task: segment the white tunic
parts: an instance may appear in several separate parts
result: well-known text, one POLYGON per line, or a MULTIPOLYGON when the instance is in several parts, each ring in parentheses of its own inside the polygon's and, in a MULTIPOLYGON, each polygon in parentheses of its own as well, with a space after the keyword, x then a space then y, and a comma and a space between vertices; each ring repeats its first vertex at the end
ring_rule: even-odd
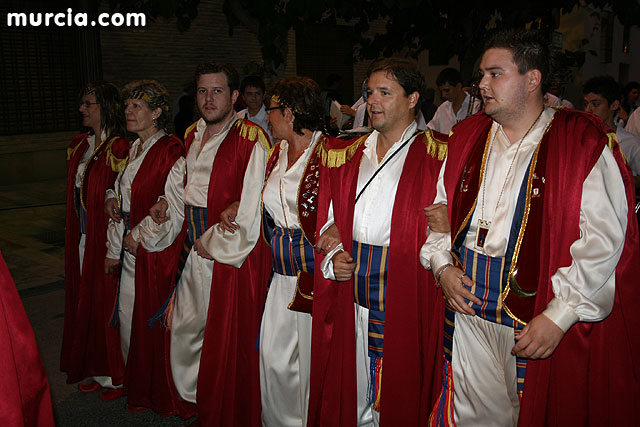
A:
MULTIPOLYGON (((551 278, 554 296, 543 313, 565 332, 577 321, 599 321, 606 317, 612 309, 615 286, 615 268, 622 250, 626 228, 627 208, 624 187, 615 159, 606 147, 584 183, 579 225, 581 237, 570 246, 572 261, 571 266, 559 268, 551 278)), ((458 425, 516 425, 519 412, 519 400, 517 394, 515 371, 515 357, 510 352, 514 344, 513 328, 486 321, 479 317, 456 313, 453 342, 452 367, 455 394, 454 417, 458 425)), ((492 221, 482 252, 493 257, 504 257, 519 190, 534 152, 555 111, 547 107, 518 150, 518 140, 511 144, 500 126, 495 121, 491 129, 492 151, 486 166, 485 200, 480 188, 477 204, 463 245, 474 250, 478 218, 492 221), (498 205, 498 198, 504 184, 504 192, 498 205), (512 172, 506 175, 515 156, 512 172)), ((446 263, 452 262, 450 252, 450 234, 431 232, 420 253, 421 264, 435 272, 446 263)), ((435 203, 448 203, 443 178, 446 161, 440 172, 435 203)))
MULTIPOLYGON (((274 273, 270 286, 263 314, 260 341, 260 377, 263 426, 306 426, 308 405, 311 346, 311 318, 309 314, 292 311, 287 308, 295 293, 297 277, 274 273)), ((263 202, 265 208, 274 220, 277 227, 301 229, 297 208, 298 189, 306 166, 316 144, 322 133, 316 130, 313 135, 310 145, 287 171, 289 142, 282 140, 279 147, 279 158, 265 186, 263 193, 263 202)))
POLYGON ((640 137, 640 108, 636 108, 630 115, 626 124, 625 129, 629 132, 636 136, 640 137))
POLYGON ((616 134, 620 148, 626 159, 631 169, 634 176, 640 176, 640 137, 634 135, 626 130, 622 126, 618 125, 616 130, 616 134))
MULTIPOLYGON (((171 366, 176 388, 181 398, 195 404, 200 358, 208 310, 214 261, 203 258, 193 249, 189 254, 178 285, 171 327, 171 366)), ((178 160, 170 172, 165 185, 165 194, 168 204, 172 238, 178 235, 184 219, 184 204, 206 208, 210 176, 217 151, 237 118, 235 114, 221 131, 203 142, 202 138, 207 124, 201 118, 197 125, 195 136, 185 159, 178 160), (184 188, 185 165, 187 170, 187 184, 184 188)), ((222 232, 216 224, 211 224, 199 240, 217 262, 240 267, 255 245, 259 235, 261 184, 264 179, 267 153, 261 144, 255 143, 245 174, 236 223, 241 227, 233 234, 222 232)))
MULTIPOLYGON (((135 295, 135 269, 136 257, 128 252, 124 252, 120 282, 118 312, 120 325, 121 345, 123 359, 126 363, 130 346, 131 326, 135 295)), ((115 183, 115 188, 107 190, 106 198, 117 198, 120 194, 121 200, 122 212, 131 212, 131 186, 147 154, 157 141, 165 135, 164 131, 159 131, 142 143, 139 137, 132 145, 129 152, 129 158, 126 168, 119 173, 115 183)), ((138 241, 142 239, 145 249, 152 250, 146 246, 158 243, 166 234, 165 230, 167 226, 157 225, 147 217, 131 229, 132 236, 138 241)), ((125 227, 124 220, 116 222, 110 219, 107 231, 107 258, 114 259, 119 259, 122 250, 125 227)))
POLYGON ((445 101, 438 107, 432 119, 427 125, 428 128, 448 135, 454 125, 463 120, 468 116, 473 114, 479 111, 480 103, 477 99, 473 98, 473 101, 470 95, 467 94, 460 108, 456 114, 453 110, 453 105, 451 101, 445 101), (472 107, 470 112, 469 110, 469 104, 473 102, 472 107))
MULTIPOLYGON (((393 144, 379 164, 377 156, 377 141, 379 132, 375 131, 366 139, 359 171, 356 194, 358 194, 383 162, 396 152, 395 156, 381 170, 362 194, 354 209, 353 239, 362 243, 383 246, 389 246, 391 234, 391 222, 396 193, 407 155, 417 129, 417 124, 414 120, 405 130, 400 139, 393 144), (408 144, 402 144, 408 140, 408 144)), ((356 315, 356 346, 358 409, 359 425, 371 423, 377 425, 377 414, 367 402, 367 388, 369 384, 368 327, 368 310, 354 303, 356 315)), ((321 266, 324 277, 330 280, 335 280, 331 258, 342 248, 341 243, 327 255, 321 266)), ((333 210, 331 205, 327 222, 320 231, 326 230, 333 222, 333 210)), ((353 248, 349 247, 345 250, 350 253, 353 248)))

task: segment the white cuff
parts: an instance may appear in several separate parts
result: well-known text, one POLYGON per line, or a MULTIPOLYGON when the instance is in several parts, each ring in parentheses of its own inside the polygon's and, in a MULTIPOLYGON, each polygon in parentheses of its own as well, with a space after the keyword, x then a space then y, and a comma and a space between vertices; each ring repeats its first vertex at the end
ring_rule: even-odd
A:
POLYGON ((333 266, 332 259, 335 254, 343 250, 343 246, 341 242, 337 246, 328 253, 321 264, 321 270, 325 279, 336 281, 335 275, 333 271, 333 266))
POLYGON ((440 268, 447 264, 453 264, 453 259, 449 251, 437 251, 431 257, 430 266, 435 279, 435 275, 439 270, 440 268))
POLYGON ((579 316, 570 306, 555 296, 548 304, 547 307, 542 313, 551 320, 566 333, 572 325, 579 321, 579 316))

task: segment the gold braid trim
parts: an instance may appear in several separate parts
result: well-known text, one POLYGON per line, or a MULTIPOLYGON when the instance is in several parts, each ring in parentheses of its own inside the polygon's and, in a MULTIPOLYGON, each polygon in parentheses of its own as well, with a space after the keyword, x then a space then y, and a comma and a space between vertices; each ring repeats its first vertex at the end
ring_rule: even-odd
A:
POLYGON ((107 143, 106 152, 106 163, 111 169, 113 171, 117 173, 121 172, 127 164, 128 156, 124 158, 120 159, 115 156, 112 151, 112 146, 113 142, 120 138, 116 136, 111 138, 107 143))
POLYGON ((71 160, 70 159, 75 153, 83 142, 86 140, 87 136, 85 135, 83 139, 74 147, 68 147, 67 150, 67 161, 71 160))
POLYGON ((370 134, 366 134, 357 139, 350 145, 344 148, 336 149, 327 149, 324 144, 318 148, 319 153, 321 157, 321 161, 322 165, 331 168, 339 167, 345 164, 347 161, 352 159, 357 150, 366 140, 370 134))
MULTIPOLYGON (((614 144, 614 140, 617 144, 618 142, 616 133, 612 132, 608 133, 607 134, 608 140, 608 144, 609 149, 613 152, 614 144)), ((628 164, 626 157, 622 151, 623 150, 619 150, 625 164, 628 164)))
POLYGON ((196 121, 186 129, 184 136, 184 141, 186 141, 187 137, 196 126, 197 126, 198 122, 199 121, 196 121))
POLYGON ((266 152, 270 155, 273 150, 266 136, 260 127, 256 125, 249 123, 242 119, 236 120, 235 126, 240 127, 240 133, 241 137, 245 138, 252 142, 257 141, 262 145, 266 152))
POLYGON ((436 158, 441 161, 447 157, 448 151, 448 142, 440 140, 434 137, 432 130, 429 129, 422 132, 423 136, 422 142, 424 143, 427 149, 427 153, 432 157, 436 158))

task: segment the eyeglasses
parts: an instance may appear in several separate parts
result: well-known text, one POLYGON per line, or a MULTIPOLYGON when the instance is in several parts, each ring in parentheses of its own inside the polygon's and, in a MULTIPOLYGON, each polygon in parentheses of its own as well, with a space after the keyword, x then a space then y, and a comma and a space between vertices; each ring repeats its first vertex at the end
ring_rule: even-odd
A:
POLYGON ((275 107, 266 107, 265 110, 268 115, 270 114, 272 110, 281 110, 285 108, 284 106, 277 106, 275 107))
POLYGON ((79 107, 81 107, 83 106, 87 108, 90 108, 91 105, 98 105, 101 103, 97 102, 93 102, 85 101, 86 102, 81 102, 79 103, 79 107))

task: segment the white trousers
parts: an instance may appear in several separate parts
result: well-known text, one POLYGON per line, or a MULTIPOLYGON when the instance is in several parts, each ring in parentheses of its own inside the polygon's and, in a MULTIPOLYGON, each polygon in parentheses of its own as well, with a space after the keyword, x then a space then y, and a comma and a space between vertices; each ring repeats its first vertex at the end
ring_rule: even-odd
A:
POLYGON ((170 363, 175 384, 179 396, 187 402, 196 403, 197 384, 200 361, 209 304, 214 261, 206 259, 198 255, 193 249, 189 254, 186 263, 179 281, 171 325, 170 363))
POLYGON ((294 427, 306 426, 308 409, 312 319, 310 314, 293 311, 287 308, 293 297, 296 287, 297 276, 286 276, 275 273, 268 292, 262 319, 260 338, 260 382, 262 406, 262 422, 264 426, 283 427, 294 427))
POLYGON ((127 363, 127 361, 130 345, 132 319, 135 297, 135 275, 136 257, 125 251, 123 261, 120 283, 118 306, 118 312, 120 328, 121 346, 124 362, 127 363))
POLYGON ((452 357, 452 369, 454 388, 454 418, 458 427, 473 427, 516 426, 520 407, 517 390, 516 357, 510 354, 514 344, 514 328, 487 321, 477 316, 472 316, 456 313, 452 357))
POLYGON ((357 382, 358 426, 379 426, 379 415, 368 402, 368 391, 370 380, 370 359, 368 353, 368 324, 369 310, 359 305, 354 303, 355 311, 356 341, 356 358, 357 382))

